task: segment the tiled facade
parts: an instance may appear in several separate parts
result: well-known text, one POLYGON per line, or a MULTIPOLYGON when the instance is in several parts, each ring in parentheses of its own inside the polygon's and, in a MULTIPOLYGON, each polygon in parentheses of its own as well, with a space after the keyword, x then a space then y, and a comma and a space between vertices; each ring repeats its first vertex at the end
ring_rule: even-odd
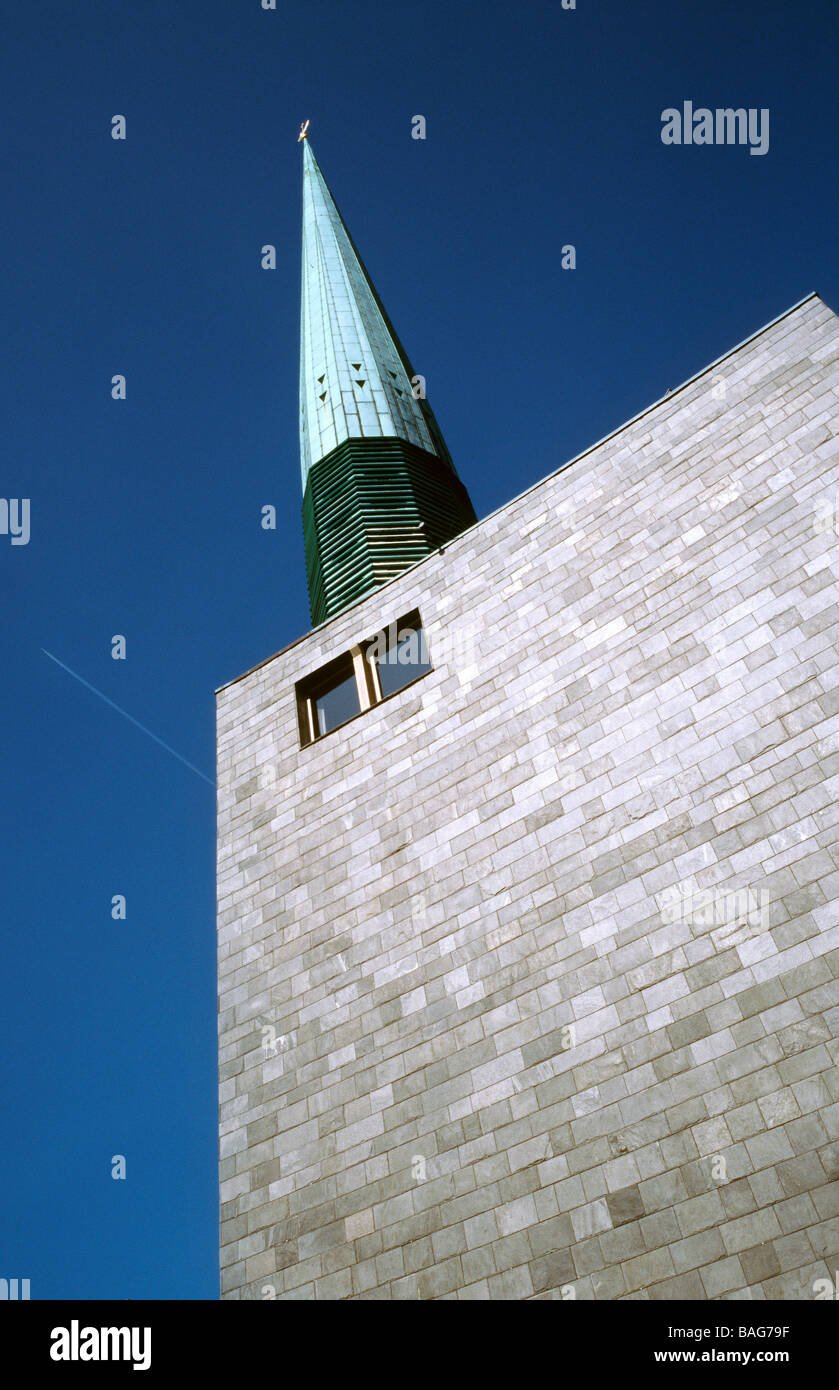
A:
POLYGON ((837 533, 839 497, 839 319, 813 296, 671 396, 408 572, 218 693, 221 1268, 222 1298, 804 1299, 839 1266, 839 737, 837 533), (435 670, 405 691, 303 750, 299 744, 294 682, 413 608, 421 610, 435 670))

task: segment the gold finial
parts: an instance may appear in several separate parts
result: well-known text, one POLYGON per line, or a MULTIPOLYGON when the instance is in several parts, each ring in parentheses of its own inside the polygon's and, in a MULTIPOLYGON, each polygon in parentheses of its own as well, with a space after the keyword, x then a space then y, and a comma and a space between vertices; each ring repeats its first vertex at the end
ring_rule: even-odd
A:
POLYGON ((301 125, 298 137, 298 143, 307 139, 307 133, 310 122, 308 119, 303 123, 301 125))

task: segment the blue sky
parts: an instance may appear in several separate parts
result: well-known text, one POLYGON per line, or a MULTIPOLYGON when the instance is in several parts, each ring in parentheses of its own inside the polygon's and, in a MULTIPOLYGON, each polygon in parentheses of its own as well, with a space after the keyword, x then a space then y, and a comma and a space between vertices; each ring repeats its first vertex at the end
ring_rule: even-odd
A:
POLYGON ((2 865, 0 1277, 30 1277, 32 1298, 217 1298, 214 791, 214 690, 308 628, 300 510, 297 428, 300 174, 299 123, 308 116, 319 162, 427 393, 479 516, 501 505, 815 289, 839 310, 836 50, 839 24, 835 0, 706 0, 706 4, 581 0, 568 12, 559 1, 289 4, 264 12, 258 0, 146 0, 140 5, 46 3, 8 8, 0 73, 6 153, 1 249, 6 282, 3 366, 5 436, 0 496, 31 499, 31 540, 17 547, 0 534, 0 596, 3 646, 2 865), (662 145, 660 112, 685 102, 770 109, 770 150, 662 145), (44 649, 187 759, 187 767, 45 655, 44 649), (259 268, 264 243, 277 245, 277 271, 259 268), (277 506, 277 532, 260 529, 261 507, 277 506), (110 399, 113 374, 127 376, 126 401, 110 399), (115 113, 127 117, 126 142, 109 138, 115 113), (126 895, 126 921, 111 919, 112 895, 126 895), (112 1154, 126 1156, 126 1180, 110 1178, 112 1154), (561 270, 560 248, 575 245, 577 269, 561 270), (411 139, 413 115, 426 116, 427 140, 411 139), (126 636, 126 660, 111 660, 113 635, 126 636))

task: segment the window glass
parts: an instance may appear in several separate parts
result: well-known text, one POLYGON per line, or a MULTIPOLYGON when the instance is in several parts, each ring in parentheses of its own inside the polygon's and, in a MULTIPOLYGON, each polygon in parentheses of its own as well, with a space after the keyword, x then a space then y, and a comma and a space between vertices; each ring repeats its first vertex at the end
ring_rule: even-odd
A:
POLYGON ((352 672, 327 691, 313 698, 317 731, 319 736, 328 732, 360 712, 360 704, 355 676, 352 672))
POLYGON ((415 679, 431 670, 425 635, 422 628, 409 628, 398 633, 397 640, 383 656, 379 656, 376 662, 383 698, 396 692, 415 679))
POLYGON ((305 747, 401 690, 432 670, 426 639, 418 610, 413 610, 398 622, 392 621, 371 638, 358 644, 297 683, 296 696, 301 746, 305 747))

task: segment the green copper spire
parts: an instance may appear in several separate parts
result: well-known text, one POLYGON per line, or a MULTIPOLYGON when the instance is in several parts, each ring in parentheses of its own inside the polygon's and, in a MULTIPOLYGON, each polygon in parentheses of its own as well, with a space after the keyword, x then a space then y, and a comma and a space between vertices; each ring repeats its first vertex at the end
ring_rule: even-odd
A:
POLYGON ((327 187, 303 130, 304 153, 300 381, 300 438, 304 533, 313 622, 319 623, 439 547, 475 521, 475 513, 455 470, 432 412, 327 187))

